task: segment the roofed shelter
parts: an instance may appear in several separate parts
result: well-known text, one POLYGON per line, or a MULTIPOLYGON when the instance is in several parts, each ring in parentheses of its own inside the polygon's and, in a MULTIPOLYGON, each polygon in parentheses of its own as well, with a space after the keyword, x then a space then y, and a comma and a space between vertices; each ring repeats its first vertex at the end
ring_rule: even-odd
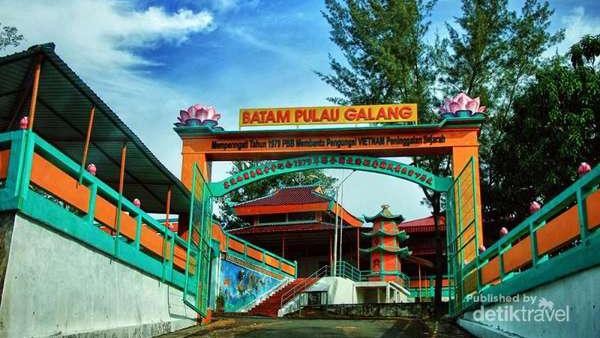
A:
POLYGON ((50 43, 31 47, 25 51, 0 58, 0 130, 4 132, 19 129, 20 122, 24 115, 28 117, 29 128, 81 166, 82 171, 89 162, 95 164, 98 178, 116 190, 122 190, 123 195, 130 200, 137 198, 141 201, 143 210, 153 213, 187 213, 189 206, 189 193, 180 180, 171 173, 152 153, 144 144, 121 120, 113 110, 96 95, 86 84, 54 51, 54 44, 50 43), (120 183, 121 169, 123 178, 120 183))

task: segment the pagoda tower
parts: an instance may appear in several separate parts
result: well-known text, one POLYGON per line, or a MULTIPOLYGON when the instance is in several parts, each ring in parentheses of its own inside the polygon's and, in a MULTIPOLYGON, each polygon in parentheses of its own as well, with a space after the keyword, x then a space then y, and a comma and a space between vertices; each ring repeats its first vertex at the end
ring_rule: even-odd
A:
POLYGON ((406 258, 412 254, 407 247, 400 247, 400 243, 409 238, 405 231, 399 231, 398 226, 404 219, 402 215, 395 215, 390 212, 389 205, 384 204, 381 211, 376 215, 372 217, 365 217, 365 221, 373 223, 373 230, 368 233, 363 233, 363 235, 371 238, 371 247, 367 249, 361 249, 362 253, 370 253, 370 273, 368 276, 368 281, 392 281, 397 282, 402 285, 401 262, 401 258, 406 258))

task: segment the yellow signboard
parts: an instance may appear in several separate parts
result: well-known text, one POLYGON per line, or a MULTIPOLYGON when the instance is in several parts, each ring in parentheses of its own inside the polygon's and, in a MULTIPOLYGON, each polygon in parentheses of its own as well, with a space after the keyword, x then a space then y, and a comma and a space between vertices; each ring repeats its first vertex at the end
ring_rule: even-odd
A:
POLYGON ((315 107, 264 108, 256 108, 240 109, 239 116, 239 127, 254 126, 287 125, 332 124, 387 123, 412 122, 417 122, 417 104, 388 104, 384 105, 335 106, 315 107))

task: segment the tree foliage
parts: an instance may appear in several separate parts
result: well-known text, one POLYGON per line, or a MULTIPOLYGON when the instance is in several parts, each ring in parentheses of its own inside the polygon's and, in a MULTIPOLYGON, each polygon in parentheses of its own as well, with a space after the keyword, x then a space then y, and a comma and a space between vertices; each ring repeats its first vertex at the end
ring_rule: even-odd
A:
MULTIPOLYGON (((553 12, 546 1, 526 0, 520 11, 510 10, 507 0, 462 0, 462 14, 451 24, 447 24, 448 38, 437 38, 432 46, 424 39, 429 27, 429 16, 436 1, 348 0, 326 0, 325 17, 331 27, 331 39, 341 50, 344 60, 340 61, 330 56, 331 74, 316 73, 342 95, 331 99, 336 104, 367 104, 401 102, 415 102, 419 104, 419 123, 437 122, 437 117, 433 112, 432 105, 444 97, 453 96, 462 91, 473 97, 479 97, 491 110, 490 118, 484 126, 481 137, 481 153, 483 192, 486 201, 492 201, 492 167, 493 147, 503 135, 502 129, 511 118, 514 98, 521 94, 540 66, 543 52, 562 39, 562 31, 552 33, 548 30, 553 12)), ((451 164, 447 156, 414 158, 414 163, 438 175, 450 176, 451 164)), ((442 195, 424 189, 425 203, 432 208, 436 226, 443 206, 442 195)), ((441 252, 438 245, 436 265, 441 266, 440 256, 441 252)), ((436 286, 442 285, 438 268, 436 286)), ((436 303, 440 294, 438 287, 436 291, 436 303)), ((440 243, 438 230, 435 235, 440 243)))
POLYGON ((489 210, 490 225, 495 223, 495 228, 505 225, 512 225, 527 216, 529 203, 533 200, 546 201, 558 194, 574 181, 578 164, 585 161, 596 165, 600 160, 600 80, 600 74, 596 68, 576 62, 577 67, 571 67, 564 58, 555 57, 537 71, 533 80, 514 103, 514 114, 503 130, 503 134, 499 141, 493 145, 493 156, 490 164, 494 171, 494 183, 489 204, 494 207, 489 210))
POLYGON ((494 164, 494 146, 502 141, 505 129, 512 119, 514 112, 513 108, 515 97, 521 95, 533 78, 544 60, 543 53, 563 38, 563 31, 550 32, 549 28, 553 11, 546 1, 534 0, 526 0, 519 11, 509 9, 507 0, 462 0, 462 15, 456 19, 454 25, 447 23, 449 38, 441 41, 437 48, 436 64, 439 70, 439 78, 444 96, 451 96, 458 90, 462 90, 472 97, 480 97, 488 108, 489 117, 482 127, 480 142, 481 188, 482 192, 484 221, 487 224, 494 221, 493 211, 496 195, 497 177, 494 164))
POLYGON ((24 39, 23 35, 19 34, 17 28, 10 26, 3 26, 0 22, 0 51, 7 47, 11 46, 15 47, 19 45, 22 40, 24 39))
POLYGON ((551 34, 548 29, 553 11, 546 1, 526 0, 519 12, 509 9, 507 0, 462 0, 462 15, 456 19, 455 25, 447 24, 449 38, 441 41, 440 55, 436 58, 444 94, 449 95, 460 89, 473 97, 480 97, 491 110, 494 115, 505 115, 510 110, 514 96, 521 91, 542 61, 542 55, 545 51, 563 38, 563 30, 551 34))
POLYGON ((420 112, 427 112, 431 106, 431 97, 429 89, 434 80, 431 56, 424 39, 429 26, 427 19, 430 15, 435 1, 384 1, 350 0, 343 2, 332 0, 326 0, 323 14, 331 27, 331 39, 341 50, 344 58, 342 62, 330 56, 331 74, 317 73, 321 79, 336 89, 342 96, 329 99, 336 104, 366 104, 404 102, 414 102, 419 104, 420 112))
POLYGON ((596 57, 600 56, 600 35, 586 35, 577 43, 571 46, 569 53, 571 57, 571 62, 572 66, 576 68, 581 67, 587 65, 594 67, 596 57))

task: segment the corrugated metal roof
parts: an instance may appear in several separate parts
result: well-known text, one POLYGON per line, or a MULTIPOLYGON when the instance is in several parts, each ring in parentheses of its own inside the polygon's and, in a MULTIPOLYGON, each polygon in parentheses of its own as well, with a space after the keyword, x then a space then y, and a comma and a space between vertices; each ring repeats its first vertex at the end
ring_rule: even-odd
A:
POLYGON ((120 119, 83 81, 54 51, 54 44, 35 45, 25 51, 0 58, 0 132, 17 129, 21 117, 28 114, 30 90, 33 79, 33 67, 40 54, 43 58, 38 95, 38 102, 34 126, 34 131, 47 141, 77 162, 81 162, 90 109, 94 105, 96 112, 87 163, 94 163, 98 169, 97 176, 116 190, 118 186, 121 146, 127 143, 127 152, 124 194, 128 199, 139 198, 142 202, 142 208, 149 212, 164 213, 168 187, 172 187, 171 209, 173 213, 183 213, 188 211, 189 193, 187 189, 151 152, 143 143, 120 119))

